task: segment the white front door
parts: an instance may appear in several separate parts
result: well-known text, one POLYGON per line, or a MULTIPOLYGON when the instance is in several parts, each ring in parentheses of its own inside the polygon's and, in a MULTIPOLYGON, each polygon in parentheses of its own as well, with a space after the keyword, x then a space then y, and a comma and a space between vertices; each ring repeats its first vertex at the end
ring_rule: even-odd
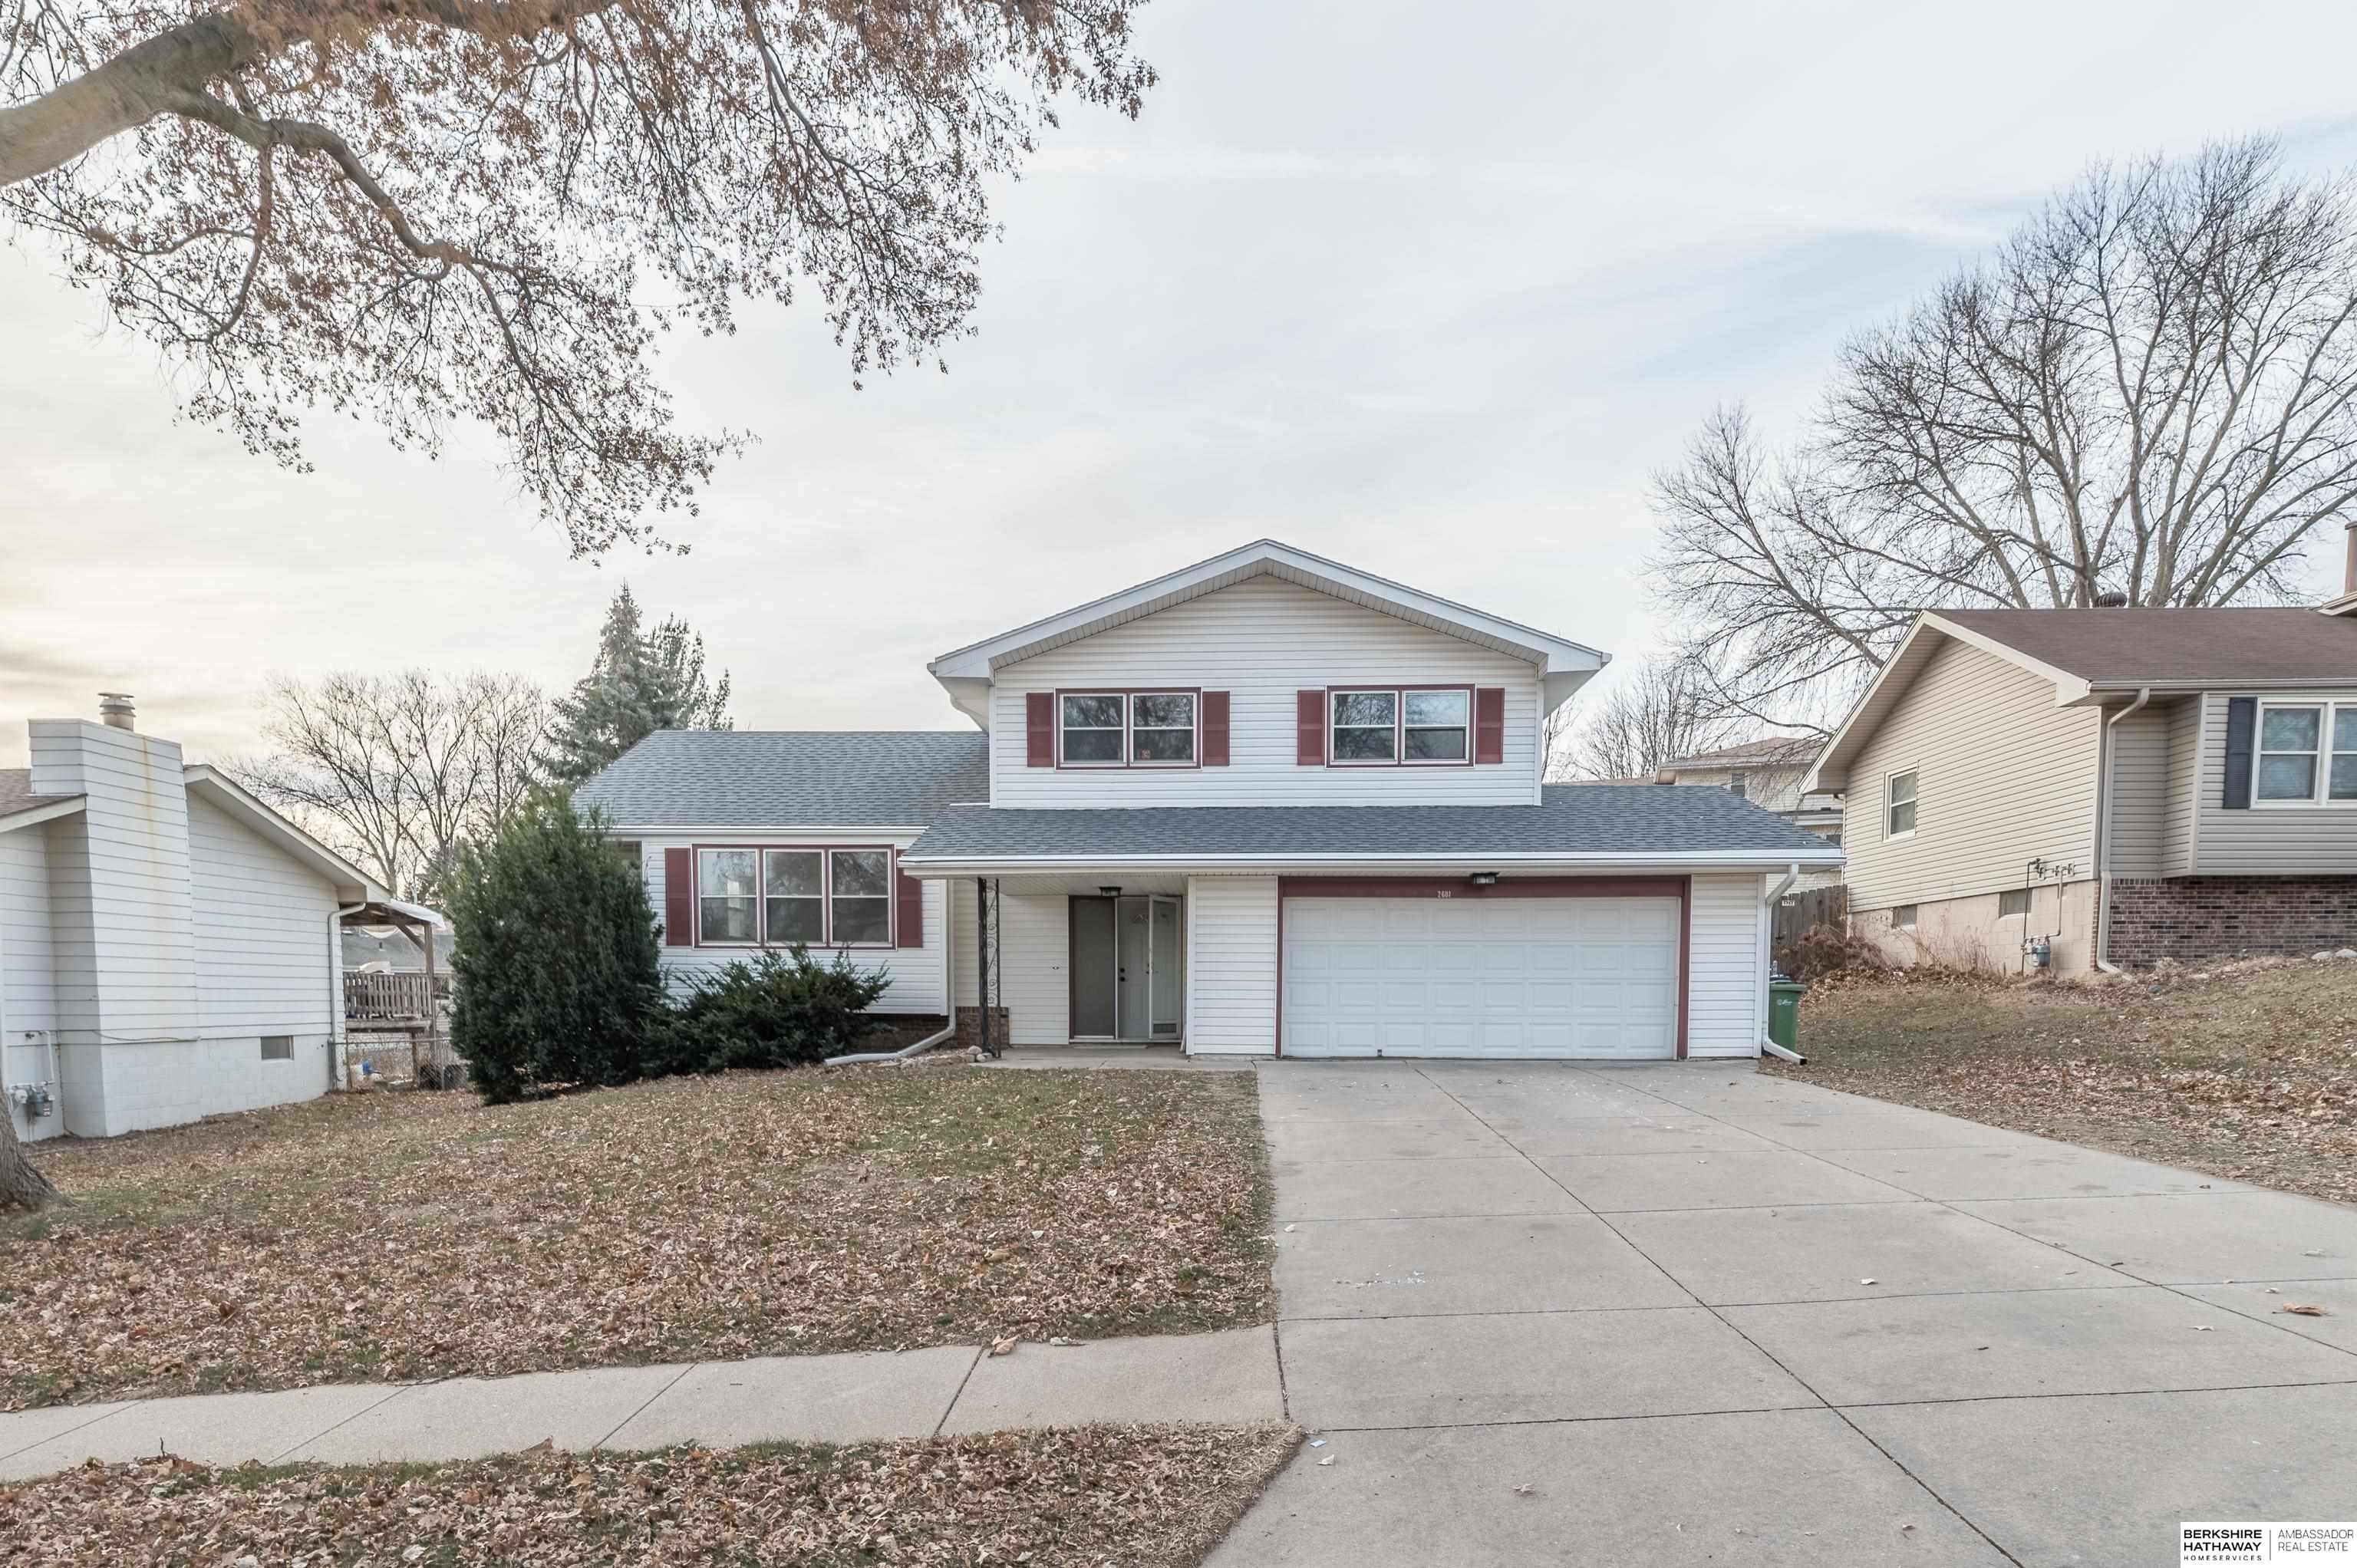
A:
POLYGON ((1425 898, 1289 897, 1284 903, 1282 1048, 1286 1055, 1632 1058, 1674 1057, 1676 1047, 1681 907, 1674 897, 1425 898))

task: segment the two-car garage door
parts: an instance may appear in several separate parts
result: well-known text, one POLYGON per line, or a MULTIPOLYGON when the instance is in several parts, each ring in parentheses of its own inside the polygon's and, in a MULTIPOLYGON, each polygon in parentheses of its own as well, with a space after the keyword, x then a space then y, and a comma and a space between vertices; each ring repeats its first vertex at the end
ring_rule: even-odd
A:
POLYGON ((1286 1055, 1630 1058, 1673 1057, 1676 1051, 1681 907, 1676 897, 1287 897, 1283 908, 1282 1049, 1286 1055))

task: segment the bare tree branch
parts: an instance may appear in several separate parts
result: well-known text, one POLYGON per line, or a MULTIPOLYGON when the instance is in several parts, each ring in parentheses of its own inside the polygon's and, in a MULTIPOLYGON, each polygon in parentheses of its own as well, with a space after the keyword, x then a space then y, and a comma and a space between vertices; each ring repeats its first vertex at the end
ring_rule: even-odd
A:
POLYGON ((1944 283, 1896 324, 1862 334, 1846 346, 1823 412, 1791 455, 1771 461, 1738 409, 1713 415, 1679 467, 1655 478, 1661 599, 1678 616, 1715 712, 1819 725, 1845 707, 1919 610, 1960 606, 2081 607, 2115 590, 2139 605, 2200 606, 2286 599, 2311 538, 2357 506, 2357 194, 2347 178, 2305 183, 2284 177, 2273 145, 2253 140, 2212 147, 2189 161, 2093 171, 2021 226, 1988 261, 1944 283))

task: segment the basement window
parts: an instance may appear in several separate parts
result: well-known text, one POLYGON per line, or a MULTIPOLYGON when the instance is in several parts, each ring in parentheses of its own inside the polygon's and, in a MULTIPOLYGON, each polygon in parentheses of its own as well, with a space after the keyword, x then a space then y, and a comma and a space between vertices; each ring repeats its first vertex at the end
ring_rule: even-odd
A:
POLYGON ((1894 907, 1891 913, 1891 922, 1894 928, 1912 929, 1917 924, 1918 907, 1913 904, 1894 907))
POLYGON ((2030 913, 2031 893, 2026 888, 2002 890, 1998 896, 1998 918, 2026 917, 2030 913))
POLYGON ((261 1060, 291 1060, 293 1054, 293 1037, 290 1034, 260 1036, 260 1047, 261 1060))

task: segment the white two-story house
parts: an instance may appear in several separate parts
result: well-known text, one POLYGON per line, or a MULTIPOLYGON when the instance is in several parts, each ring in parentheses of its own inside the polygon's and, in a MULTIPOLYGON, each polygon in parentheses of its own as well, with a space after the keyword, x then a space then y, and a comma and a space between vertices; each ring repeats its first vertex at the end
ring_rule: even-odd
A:
POLYGON ((929 670, 974 730, 936 734, 666 733, 650 738, 579 791, 641 864, 674 971, 798 942, 884 966, 893 979, 883 1010, 991 1019, 996 1038, 1019 1045, 1122 1042, 1249 1055, 1650 1058, 1753 1056, 1764 1032, 1770 904, 1796 878, 1841 863, 1838 847, 1723 790, 1542 784, 1544 723, 1607 661, 1600 651, 1266 540, 942 655, 929 670))

